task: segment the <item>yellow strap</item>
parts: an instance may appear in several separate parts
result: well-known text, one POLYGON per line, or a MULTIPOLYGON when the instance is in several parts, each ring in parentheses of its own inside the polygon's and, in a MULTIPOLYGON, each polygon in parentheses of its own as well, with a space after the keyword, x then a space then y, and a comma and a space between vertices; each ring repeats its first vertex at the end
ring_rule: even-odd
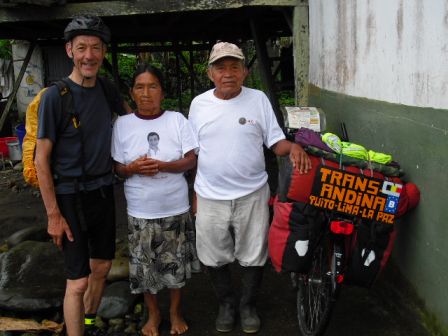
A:
POLYGON ((95 318, 85 318, 85 325, 94 325, 95 323, 95 318))

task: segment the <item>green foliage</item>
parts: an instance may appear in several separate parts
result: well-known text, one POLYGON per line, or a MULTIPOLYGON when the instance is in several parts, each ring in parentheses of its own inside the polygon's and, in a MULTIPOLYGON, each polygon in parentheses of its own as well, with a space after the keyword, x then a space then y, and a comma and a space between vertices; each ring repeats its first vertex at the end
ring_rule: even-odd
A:
POLYGON ((10 40, 0 40, 0 58, 7 59, 12 59, 12 55, 11 42, 10 40))
POLYGON ((423 322, 426 327, 429 331, 432 336, 448 336, 448 327, 444 326, 442 322, 437 318, 435 314, 430 312, 425 309, 423 312, 423 317, 422 315, 423 322))
MULTIPOLYGON (((162 104, 162 108, 168 110, 183 111, 187 111, 192 100, 191 89, 190 58, 194 59, 192 69, 194 76, 194 95, 200 94, 213 86, 207 75, 208 65, 208 52, 204 51, 183 51, 177 55, 173 52, 144 52, 136 54, 117 54, 119 73, 120 77, 128 87, 130 87, 133 75, 136 65, 140 62, 145 62, 160 69, 164 75, 165 85, 164 100, 162 104), (179 91, 181 92, 182 102, 180 108, 178 95, 179 91), (179 74, 176 72, 179 68, 179 74)), ((257 89, 264 90, 257 66, 257 61, 255 61, 245 81, 245 86, 257 89)), ((278 94, 279 101, 281 106, 288 106, 295 104, 293 91, 283 91, 278 94)), ((244 48, 248 60, 252 59, 256 53, 254 44, 248 42, 244 48)), ((106 56, 107 60, 112 64, 112 56, 109 52, 106 56)), ((103 69, 101 75, 112 76, 103 69)), ((126 89, 122 89, 122 94, 127 95, 126 89)), ((132 103, 128 97, 128 102, 132 107, 132 103)), ((144 44, 148 46, 152 44, 144 44)))
POLYGON ((179 110, 178 105, 178 99, 176 98, 164 98, 163 102, 162 103, 161 108, 164 110, 178 111, 179 110))
MULTIPOLYGON (((161 107, 163 110, 180 111, 179 100, 177 97, 165 97, 162 103, 161 107)), ((188 110, 191 103, 192 98, 190 94, 190 92, 183 92, 182 95, 182 110, 184 113, 188 110)))
POLYGON ((118 57, 118 63, 120 76, 124 81, 129 83, 129 86, 132 79, 135 69, 137 62, 137 57, 133 55, 123 54, 119 54, 118 57))
MULTIPOLYGON (((129 86, 133 75, 137 61, 137 57, 133 55, 123 54, 119 54, 117 55, 119 74, 121 79, 125 81, 129 86)), ((100 73, 101 75, 111 77, 109 73, 103 68, 100 73)), ((112 65, 112 57, 111 53, 107 53, 106 58, 112 65)))
POLYGON ((245 86, 256 89, 263 90, 263 86, 260 78, 258 74, 251 71, 247 77, 244 84, 245 86))
POLYGON ((280 93, 279 91, 278 97, 280 106, 293 106, 295 105, 295 101, 294 92, 292 91, 281 91, 280 93))
POLYGON ((208 66, 206 63, 201 63, 199 64, 194 64, 193 68, 196 74, 202 76, 207 76, 207 72, 208 66))
MULTIPOLYGON (((177 58, 175 53, 149 52, 140 53, 136 55, 124 54, 117 55, 120 78, 130 87, 136 64, 140 62, 146 62, 157 68, 161 69, 164 76, 165 84, 165 98, 162 104, 162 109, 180 111, 178 95, 179 89, 181 90, 182 102, 182 111, 187 110, 192 99, 191 94, 190 57, 193 56, 194 90, 196 95, 203 92, 210 87, 210 82, 207 76, 207 53, 204 51, 195 51, 191 53, 187 51, 183 51, 177 58), (177 61, 179 68, 179 74, 177 74, 177 61)), ((112 62, 110 53, 106 57, 111 64, 112 62)))

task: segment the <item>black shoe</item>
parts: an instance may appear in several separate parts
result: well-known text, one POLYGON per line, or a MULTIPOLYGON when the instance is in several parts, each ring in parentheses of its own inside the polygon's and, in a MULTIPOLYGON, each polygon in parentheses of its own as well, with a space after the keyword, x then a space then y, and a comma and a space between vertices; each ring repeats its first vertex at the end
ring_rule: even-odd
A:
POLYGON ((235 321, 235 310, 233 306, 228 303, 224 303, 219 306, 219 311, 215 323, 216 330, 219 332, 229 332, 233 330, 235 321))
POLYGON ((256 311, 255 307, 247 305, 247 306, 240 307, 240 315, 241 325, 243 332, 248 333, 255 333, 259 331, 260 327, 260 320, 256 311))

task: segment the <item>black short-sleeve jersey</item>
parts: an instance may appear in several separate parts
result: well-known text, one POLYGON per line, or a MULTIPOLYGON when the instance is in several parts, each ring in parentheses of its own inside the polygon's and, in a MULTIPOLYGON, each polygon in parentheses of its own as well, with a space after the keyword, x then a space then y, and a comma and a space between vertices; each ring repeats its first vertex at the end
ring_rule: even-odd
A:
MULTIPOLYGON (((112 126, 112 115, 102 87, 97 79, 95 87, 83 87, 67 78, 68 85, 72 95, 75 112, 79 119, 80 128, 77 129, 71 120, 67 127, 63 124, 66 119, 62 109, 61 99, 58 87, 54 85, 49 87, 42 95, 38 113, 38 132, 37 136, 39 139, 46 138, 52 141, 53 145, 51 164, 53 174, 65 177, 81 177, 83 174, 82 165, 85 169, 85 175, 94 176, 99 176, 112 171, 112 162, 110 154, 112 126)), ((95 181, 90 181, 80 185, 80 189, 92 190, 105 184, 111 184, 112 176, 106 179, 102 177, 95 181)), ((73 186, 67 183, 56 185, 56 193, 68 193, 73 192, 73 186)))

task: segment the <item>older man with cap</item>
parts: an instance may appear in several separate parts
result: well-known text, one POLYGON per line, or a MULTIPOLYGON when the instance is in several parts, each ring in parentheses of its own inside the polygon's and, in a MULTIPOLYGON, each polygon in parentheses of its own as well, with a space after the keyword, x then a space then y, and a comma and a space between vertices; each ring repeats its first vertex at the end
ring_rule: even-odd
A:
POLYGON ((189 119, 199 144, 197 172, 194 187, 197 199, 197 210, 196 223, 198 256, 202 263, 207 266, 219 303, 219 311, 216 320, 216 329, 221 332, 228 332, 233 330, 236 312, 236 298, 232 287, 229 266, 236 259, 241 267, 241 296, 239 302, 239 311, 242 330, 246 333, 256 333, 260 327, 260 320, 255 309, 256 297, 262 279, 263 269, 268 256, 267 245, 268 222, 269 218, 268 202, 270 195, 263 151, 263 144, 280 156, 289 155, 294 166, 302 173, 311 169, 311 163, 307 155, 299 145, 287 141, 277 121, 270 102, 263 92, 242 86, 248 72, 244 62, 245 58, 241 49, 233 43, 221 42, 214 45, 210 53, 208 75, 216 87, 196 97, 191 103, 189 119))

